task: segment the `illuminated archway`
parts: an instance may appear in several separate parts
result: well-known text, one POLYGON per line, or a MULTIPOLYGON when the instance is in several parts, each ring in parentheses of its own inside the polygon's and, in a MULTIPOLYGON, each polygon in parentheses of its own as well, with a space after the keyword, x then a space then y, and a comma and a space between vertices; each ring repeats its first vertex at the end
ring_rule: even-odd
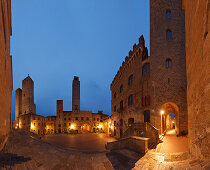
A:
POLYGON ((169 129, 175 129, 178 134, 179 132, 179 111, 178 107, 175 103, 169 102, 162 105, 161 110, 162 112, 163 110, 164 114, 162 114, 162 125, 161 129, 162 127, 162 132, 164 132, 169 129))
POLYGON ((92 131, 91 130, 91 126, 88 124, 83 124, 81 127, 81 132, 84 133, 92 131))

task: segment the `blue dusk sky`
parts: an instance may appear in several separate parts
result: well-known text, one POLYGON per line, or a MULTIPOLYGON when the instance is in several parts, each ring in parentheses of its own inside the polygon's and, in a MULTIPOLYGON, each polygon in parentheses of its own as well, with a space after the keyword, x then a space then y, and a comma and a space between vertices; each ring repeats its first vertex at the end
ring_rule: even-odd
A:
POLYGON ((110 85, 114 77, 129 51, 133 46, 134 43, 138 43, 139 37, 144 34, 146 45, 149 49, 149 0, 12 0, 12 24, 13 34, 11 38, 11 54, 13 58, 13 119, 15 110, 15 90, 22 87, 22 80, 29 74, 34 82, 35 101, 37 114, 45 116, 52 115, 56 115, 56 100, 64 100, 64 110, 72 110, 72 81, 74 76, 79 76, 81 89, 81 110, 89 110, 96 112, 102 109, 106 115, 111 113, 111 96, 110 85))

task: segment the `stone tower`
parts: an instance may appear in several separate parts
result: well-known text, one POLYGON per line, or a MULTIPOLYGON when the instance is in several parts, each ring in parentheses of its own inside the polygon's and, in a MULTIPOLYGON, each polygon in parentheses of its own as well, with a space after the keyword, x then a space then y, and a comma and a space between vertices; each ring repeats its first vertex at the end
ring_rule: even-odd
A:
POLYGON ((36 105, 34 103, 34 84, 33 80, 29 77, 29 74, 22 82, 22 114, 26 114, 31 113, 36 114, 36 105))
POLYGON ((73 112, 75 110, 80 110, 80 84, 79 77, 75 76, 74 75, 74 79, 72 85, 72 108, 73 112))
POLYGON ((56 113, 57 118, 56 121, 56 127, 57 125, 56 129, 58 129, 57 133, 62 133, 63 129, 63 100, 57 100, 56 113))
POLYGON ((150 62, 150 66, 151 100, 151 123, 155 125, 158 128, 160 128, 160 110, 163 110, 168 113, 172 112, 175 114, 176 124, 176 129, 179 134, 184 131, 187 132, 187 113, 186 90, 186 68, 185 45, 185 15, 181 8, 181 0, 150 0, 150 62))
POLYGON ((15 120, 18 121, 19 114, 20 116, 22 113, 22 91, 19 87, 15 92, 15 120))

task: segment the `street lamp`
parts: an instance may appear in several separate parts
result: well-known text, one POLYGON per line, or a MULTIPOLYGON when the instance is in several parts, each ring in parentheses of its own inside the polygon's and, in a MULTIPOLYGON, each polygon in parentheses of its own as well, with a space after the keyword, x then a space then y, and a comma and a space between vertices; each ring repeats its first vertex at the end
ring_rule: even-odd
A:
POLYGON ((162 134, 162 116, 164 113, 163 109, 162 111, 161 109, 161 136, 162 134))

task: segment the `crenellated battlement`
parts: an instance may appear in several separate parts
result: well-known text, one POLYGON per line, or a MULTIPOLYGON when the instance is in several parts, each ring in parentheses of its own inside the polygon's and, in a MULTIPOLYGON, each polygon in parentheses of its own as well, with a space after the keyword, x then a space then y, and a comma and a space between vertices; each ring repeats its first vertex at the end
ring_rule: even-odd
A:
POLYGON ((122 63, 122 64, 117 72, 117 73, 114 78, 111 84, 111 88, 114 82, 122 73, 123 71, 124 73, 125 68, 129 67, 131 63, 135 60, 136 57, 141 57, 143 55, 148 55, 148 51, 146 46, 145 48, 145 41, 143 35, 141 35, 140 39, 139 37, 139 42, 137 45, 136 42, 133 46, 133 49, 129 51, 128 57, 127 55, 125 58, 125 59, 122 63))

